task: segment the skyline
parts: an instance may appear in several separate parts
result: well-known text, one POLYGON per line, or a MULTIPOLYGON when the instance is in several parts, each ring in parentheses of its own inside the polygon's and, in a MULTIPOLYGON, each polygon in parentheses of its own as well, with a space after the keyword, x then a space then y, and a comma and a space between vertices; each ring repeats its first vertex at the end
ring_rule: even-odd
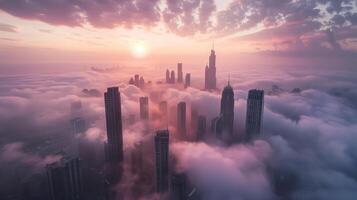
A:
POLYGON ((253 200, 356 200, 357 194, 357 0, 0 0, 0 200, 253 200))
MULTIPOLYGON (((319 63, 316 59, 328 66, 332 61, 343 66, 351 66, 355 59, 357 49, 356 38, 356 19, 357 3, 351 0, 343 1, 328 1, 315 0, 307 2, 300 0, 294 3, 290 1, 239 1, 235 0, 213 1, 166 1, 154 0, 149 2, 138 0, 135 8, 133 1, 122 4, 118 1, 111 1, 101 4, 94 0, 90 0, 85 3, 78 1, 67 1, 49 2, 41 4, 37 0, 27 1, 12 1, 2 0, 0 6, 0 65, 7 67, 7 72, 11 72, 11 66, 20 65, 24 66, 46 64, 41 69, 60 63, 77 67, 85 65, 115 64, 123 66, 155 67, 169 65, 174 59, 178 62, 186 61, 189 66, 196 67, 208 64, 202 61, 213 41, 222 58, 219 64, 224 67, 237 67, 237 65, 261 65, 266 57, 276 61, 271 64, 278 65, 290 64, 290 60, 306 60, 312 63, 319 63), (115 13, 125 8, 131 8, 135 10, 132 14, 115 13), (60 16, 55 10, 65 10, 60 16), (44 16, 36 15, 37 10, 44 16), (135 19, 136 14, 141 17, 135 19), (174 13, 178 14, 175 19, 174 13), (97 7, 97 11, 92 10, 97 7)), ((52 71, 59 70, 52 66, 52 71)))

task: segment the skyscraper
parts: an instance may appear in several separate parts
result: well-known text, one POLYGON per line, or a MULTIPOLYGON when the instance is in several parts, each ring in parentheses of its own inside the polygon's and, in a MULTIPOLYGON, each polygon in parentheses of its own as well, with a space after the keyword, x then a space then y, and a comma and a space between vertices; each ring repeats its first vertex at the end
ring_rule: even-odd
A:
POLYGON ((167 68, 166 73, 166 83, 170 83, 171 82, 170 79, 170 72, 167 68))
POLYGON ((178 83, 182 83, 183 81, 183 74, 182 67, 182 63, 178 63, 177 66, 177 81, 178 83))
POLYGON ((199 115, 197 121, 197 128, 196 137, 199 142, 201 140, 204 139, 206 132, 206 118, 205 116, 199 115))
POLYGON ((233 135, 234 110, 234 95, 233 88, 231 87, 229 81, 228 84, 224 89, 222 92, 221 103, 220 112, 220 116, 213 119, 212 122, 211 126, 212 132, 216 134, 216 138, 217 137, 224 140, 228 142, 232 139, 233 135))
POLYGON ((78 158, 74 159, 64 159, 59 162, 46 166, 46 171, 48 187, 49 200, 80 200, 82 191, 82 184, 80 168, 80 162, 78 158))
POLYGON ((179 102, 177 106, 177 132, 180 138, 182 139, 186 139, 186 103, 184 102, 179 102))
POLYGON ((185 88, 186 88, 191 86, 191 74, 189 73, 187 73, 185 77, 185 88))
POLYGON ((208 90, 216 89, 216 55, 214 49, 212 49, 209 58, 209 65, 205 67, 205 89, 208 90))
POLYGON ((140 103, 140 118, 143 120, 148 120, 149 118, 149 101, 148 97, 140 97, 139 101, 140 103))
POLYGON ((121 164, 123 160, 123 144, 122 125, 121 102, 120 94, 118 88, 119 87, 112 87, 108 88, 104 95, 105 103, 106 124, 107 132, 107 143, 105 143, 105 159, 110 169, 107 175, 112 183, 118 181, 121 175, 118 168, 121 164))
POLYGON ((77 118, 74 118, 70 120, 71 128, 72 132, 75 134, 84 133, 86 130, 86 125, 85 120, 80 117, 75 117, 77 118))
POLYGON ((176 173, 171 176, 171 187, 170 192, 171 200, 187 200, 188 198, 188 193, 189 191, 187 178, 185 174, 176 174, 176 173))
POLYGON ((232 137, 233 136, 233 132, 234 112, 234 95, 233 88, 231 87, 229 81, 228 84, 224 89, 222 93, 221 102, 221 108, 220 115, 222 118, 222 133, 227 134, 228 137, 232 137))
POLYGON ((155 148, 156 168, 156 192, 160 193, 164 193, 168 190, 168 186, 169 160, 169 131, 167 130, 160 130, 156 132, 155 141, 155 148))
POLYGON ((173 84, 175 84, 175 71, 173 70, 172 69, 171 74, 170 83, 173 84))
POLYGON ((254 138, 258 136, 259 136, 261 130, 262 118, 264 106, 264 92, 263 90, 259 90, 253 89, 255 90, 250 90, 248 94, 247 106, 246 119, 246 139, 249 141, 254 138))

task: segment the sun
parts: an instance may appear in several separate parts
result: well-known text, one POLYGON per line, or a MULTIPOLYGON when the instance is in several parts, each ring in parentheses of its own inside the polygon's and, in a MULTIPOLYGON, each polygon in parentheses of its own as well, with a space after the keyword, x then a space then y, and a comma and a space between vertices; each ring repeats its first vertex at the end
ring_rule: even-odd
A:
POLYGON ((138 42, 134 43, 131 47, 131 52, 133 56, 133 57, 138 58, 143 58, 147 56, 147 45, 146 47, 145 43, 141 42, 138 42))

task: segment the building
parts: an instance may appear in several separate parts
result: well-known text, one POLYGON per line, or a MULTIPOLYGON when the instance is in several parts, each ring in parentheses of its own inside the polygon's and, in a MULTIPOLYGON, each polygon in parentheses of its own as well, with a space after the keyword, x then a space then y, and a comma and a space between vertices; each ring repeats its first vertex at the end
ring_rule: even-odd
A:
POLYGON ((121 101, 120 95, 118 87, 112 87, 108 88, 104 95, 105 103, 106 124, 107 132, 107 141, 105 144, 105 160, 108 165, 108 169, 107 174, 110 182, 113 183, 117 182, 120 178, 121 174, 119 169, 118 171, 118 167, 120 168, 121 164, 123 160, 123 141, 122 124, 121 101))
POLYGON ((128 83, 128 84, 133 85, 135 85, 135 82, 133 78, 131 77, 128 83))
POLYGON ((143 77, 141 76, 139 80, 139 84, 138 87, 140 88, 144 88, 145 86, 145 81, 143 77))
POLYGON ((186 103, 184 102, 179 102, 177 106, 177 132, 178 134, 181 139, 186 139, 186 103))
POLYGON ((216 89, 216 55, 214 50, 212 47, 211 53, 209 57, 209 63, 208 67, 206 64, 205 73, 205 89, 207 90, 211 90, 216 89))
POLYGON ((178 63, 177 66, 177 81, 178 83, 182 83, 183 81, 183 74, 182 67, 182 63, 178 63))
POLYGON ((263 90, 259 90, 253 89, 255 90, 250 90, 248 94, 247 106, 246 119, 246 140, 250 140, 260 135, 261 130, 262 120, 264 105, 264 92, 263 90))
POLYGON ((49 200, 80 200, 82 195, 82 184, 80 164, 80 160, 77 158, 73 159, 64 159, 59 162, 46 166, 46 171, 48 188, 49 200))
POLYGON ((173 84, 175 84, 175 71, 173 70, 172 69, 171 74, 170 83, 173 84))
POLYGON ((204 139, 205 138, 206 130, 206 117, 201 115, 199 115, 197 121, 197 131, 196 133, 197 141, 200 141, 204 139))
POLYGON ((86 131, 86 125, 85 120, 80 117, 77 117, 72 119, 71 118, 70 123, 72 133, 76 134, 83 133, 86 131))
POLYGON ((185 77, 185 88, 186 88, 191 86, 191 74, 189 73, 187 73, 185 77))
POLYGON ((160 130, 156 132, 155 140, 155 144, 156 174, 156 192, 161 193, 167 192, 168 190, 168 186, 169 182, 168 178, 169 170, 169 131, 167 130, 160 130))
POLYGON ((171 197, 170 200, 187 200, 188 196, 189 189, 188 184, 187 178, 185 174, 179 173, 181 174, 175 174, 175 173, 171 176, 171 180, 170 197, 171 197))
POLYGON ((234 115, 234 95, 233 88, 231 87, 229 81, 228 84, 224 89, 222 93, 221 101, 220 114, 222 118, 222 129, 223 133, 228 134, 228 136, 232 137, 233 133, 234 115))
POLYGON ((170 72, 167 68, 166 73, 166 83, 171 83, 170 78, 170 72))
POLYGON ((139 101, 140 103, 140 118, 143 120, 148 120, 149 118, 149 101, 148 97, 140 97, 139 101))
POLYGON ((140 81, 140 79, 138 74, 134 75, 134 86, 135 84, 138 88, 140 81))

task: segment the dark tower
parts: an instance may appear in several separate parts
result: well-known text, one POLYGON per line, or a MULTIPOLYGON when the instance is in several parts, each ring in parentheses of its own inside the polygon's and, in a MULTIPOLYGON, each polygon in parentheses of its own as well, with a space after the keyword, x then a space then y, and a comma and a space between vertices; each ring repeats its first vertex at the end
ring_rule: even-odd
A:
POLYGON ((123 145, 122 124, 121 105, 121 101, 120 94, 117 87, 108 88, 104 95, 105 103, 106 124, 107 132, 107 142, 105 145, 105 159, 110 168, 108 176, 110 180, 109 181, 113 183, 119 180, 120 176, 118 168, 121 164, 123 160, 123 145))
POLYGON ((206 117, 201 115, 199 117, 198 115, 197 124, 197 134, 196 132, 197 141, 200 141, 204 139, 206 132, 206 117))
POLYGON ((177 106, 177 132, 180 138, 182 139, 186 139, 186 103, 184 102, 179 102, 177 106))
POLYGON ((182 67, 182 63, 178 63, 177 66, 177 81, 178 83, 182 83, 183 81, 183 74, 182 67))
POLYGON ((80 168, 80 162, 78 158, 74 159, 62 160, 61 161, 47 166, 46 170, 48 187, 49 200, 80 200, 82 191, 82 182, 80 168))
POLYGON ((156 192, 160 193, 164 193, 168 190, 168 186, 169 160, 169 131, 167 130, 159 130, 161 131, 157 131, 155 138, 155 148, 156 168, 156 192))
POLYGON ((185 174, 173 174, 171 177, 171 187, 170 196, 171 196, 170 200, 185 200, 189 199, 188 196, 188 191, 189 191, 187 178, 185 174))
POLYGON ((175 71, 173 70, 172 69, 171 74, 170 83, 175 84, 175 71))
POLYGON ((246 119, 246 139, 249 141, 260 135, 264 105, 264 91, 262 90, 257 90, 253 89, 255 90, 250 90, 248 94, 247 106, 246 119))
POLYGON ((140 97, 139 101, 140 103, 140 118, 143 120, 148 120, 149 118, 149 101, 148 97, 140 97))
POLYGON ((228 84, 224 89, 222 93, 221 102, 221 108, 220 115, 222 122, 222 133, 227 134, 230 139, 233 135, 233 131, 234 113, 234 95, 233 88, 231 87, 229 81, 228 84))
POLYGON ((166 83, 170 83, 170 72, 167 68, 166 73, 166 83))
POLYGON ((212 48, 211 53, 209 57, 209 63, 207 67, 206 65, 205 72, 205 89, 209 90, 216 89, 216 55, 214 49, 215 48, 212 48))
POLYGON ((189 73, 187 73, 185 77, 185 88, 186 88, 191 86, 191 74, 189 73))

